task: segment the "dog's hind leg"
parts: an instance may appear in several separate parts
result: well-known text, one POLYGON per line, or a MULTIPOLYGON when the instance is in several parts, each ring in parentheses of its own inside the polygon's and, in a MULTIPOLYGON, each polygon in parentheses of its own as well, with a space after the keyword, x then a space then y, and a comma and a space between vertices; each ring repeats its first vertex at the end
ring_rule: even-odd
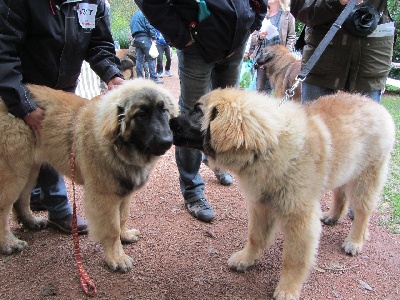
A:
POLYGON ((129 217, 130 213, 130 207, 131 201, 129 197, 128 196, 121 204, 120 209, 120 213, 121 241, 124 243, 131 243, 135 242, 139 239, 140 231, 137 229, 129 229, 126 227, 126 223, 129 217))
POLYGON ((384 163, 379 166, 374 165, 368 168, 359 176, 353 181, 346 186, 346 195, 353 207, 354 211, 354 218, 352 226, 348 235, 342 245, 342 247, 346 253, 354 256, 362 252, 364 241, 368 239, 369 235, 368 228, 370 217, 377 205, 387 174, 388 163, 384 163))
POLYGON ((319 204, 316 200, 316 205, 313 207, 309 207, 307 211, 303 211, 300 213, 296 213, 287 216, 283 219, 281 224, 284 238, 283 257, 283 264, 280 279, 274 293, 274 299, 299 299, 302 286, 308 275, 314 263, 321 231, 320 212, 319 204))
POLYGON ((345 196, 345 193, 343 187, 341 187, 334 190, 332 190, 332 201, 331 206, 328 212, 324 213, 323 218, 322 216, 321 220, 325 225, 332 225, 336 224, 345 213, 347 211, 348 207, 348 202, 345 196))
POLYGON ((259 201, 255 203, 248 204, 248 231, 247 242, 245 246, 242 250, 232 254, 228 261, 228 266, 233 270, 243 272, 255 264, 256 261, 260 256, 267 245, 275 237, 275 217, 268 206, 259 201))
POLYGON ((29 245, 24 241, 19 239, 11 232, 9 220, 10 214, 12 210, 13 205, 16 200, 20 196, 22 187, 27 183, 25 181, 27 176, 24 176, 23 170, 10 170, 1 174, 3 175, 0 178, 0 253, 8 255, 18 251, 21 251, 29 245))
POLYGON ((29 178, 17 201, 13 205, 14 210, 13 210, 15 217, 18 222, 21 222, 24 227, 30 229, 35 230, 39 230, 45 228, 47 224, 47 220, 39 217, 35 217, 30 209, 30 198, 31 192, 36 183, 40 169, 40 165, 36 165, 32 167, 29 176, 29 178))

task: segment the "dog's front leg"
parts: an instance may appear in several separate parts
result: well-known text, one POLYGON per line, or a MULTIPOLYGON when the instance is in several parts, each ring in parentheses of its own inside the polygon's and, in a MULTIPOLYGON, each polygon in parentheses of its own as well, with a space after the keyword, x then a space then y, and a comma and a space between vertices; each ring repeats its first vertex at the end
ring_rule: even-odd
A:
POLYGON ((121 221, 120 207, 123 202, 120 197, 114 194, 99 194, 90 189, 85 187, 85 198, 84 202, 85 208, 85 213, 88 220, 89 232, 93 239, 98 240, 102 245, 104 249, 106 262, 109 268, 114 271, 119 271, 124 273, 130 270, 133 266, 133 259, 124 252, 121 242, 121 221))
POLYGON ((255 264, 256 261, 260 256, 267 245, 274 236, 275 230, 275 217, 271 212, 269 207, 259 201, 253 202, 248 201, 247 205, 248 207, 248 236, 246 245, 242 250, 235 253, 228 259, 228 266, 233 270, 243 272, 255 264))
POLYGON ((318 207, 311 208, 306 212, 296 213, 282 220, 281 224, 284 237, 283 260, 283 265, 279 282, 274 294, 274 299, 278 300, 299 299, 302 286, 307 277, 310 270, 313 264, 317 250, 319 238, 321 231, 320 215, 319 204, 318 207))
POLYGON ((140 231, 137 229, 129 229, 126 227, 126 223, 129 217, 130 213, 130 209, 131 197, 127 197, 122 203, 120 207, 120 217, 121 237, 121 241, 124 243, 131 243, 135 242, 139 239, 140 231))

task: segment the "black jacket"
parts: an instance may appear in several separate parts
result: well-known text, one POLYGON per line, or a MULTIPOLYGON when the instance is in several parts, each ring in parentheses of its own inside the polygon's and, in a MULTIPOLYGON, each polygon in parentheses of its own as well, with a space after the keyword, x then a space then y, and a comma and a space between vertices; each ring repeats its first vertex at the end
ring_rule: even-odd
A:
POLYGON ((246 42, 251 32, 261 27, 261 23, 266 13, 266 0, 207 0, 206 2, 211 15, 201 22, 198 22, 199 5, 195 0, 190 1, 184 0, 134 0, 152 25, 159 30, 168 41, 174 46, 179 49, 183 48, 193 39, 196 46, 203 57, 209 63, 218 61, 224 59, 230 55, 246 42))
MULTIPOLYGON (((88 61, 93 69, 105 83, 115 76, 123 77, 118 68, 120 61, 115 55, 115 50, 110 30, 109 18, 105 11, 104 0, 85 0, 78 2, 63 3, 63 0, 14 0, 8 1, 0 0, 0 60, 1 64, 0 73, 0 95, 12 114, 22 118, 38 107, 30 98, 29 92, 23 83, 31 83, 48 86, 52 88, 73 91, 76 87, 83 60, 88 61), (97 6, 97 11, 95 17, 95 27, 91 29, 85 29, 80 25, 78 17, 79 7, 83 3, 93 4, 92 8, 97 6)), ((88 10, 83 13, 95 13, 88 10)))

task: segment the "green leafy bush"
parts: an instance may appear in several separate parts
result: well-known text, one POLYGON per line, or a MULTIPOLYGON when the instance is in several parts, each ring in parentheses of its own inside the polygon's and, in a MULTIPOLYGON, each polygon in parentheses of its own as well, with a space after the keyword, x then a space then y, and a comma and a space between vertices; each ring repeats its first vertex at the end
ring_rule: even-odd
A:
POLYGON ((120 0, 116 1, 111 1, 111 29, 114 40, 119 42, 122 49, 127 49, 129 46, 129 37, 131 36, 129 23, 134 13, 139 9, 133 0, 120 0))

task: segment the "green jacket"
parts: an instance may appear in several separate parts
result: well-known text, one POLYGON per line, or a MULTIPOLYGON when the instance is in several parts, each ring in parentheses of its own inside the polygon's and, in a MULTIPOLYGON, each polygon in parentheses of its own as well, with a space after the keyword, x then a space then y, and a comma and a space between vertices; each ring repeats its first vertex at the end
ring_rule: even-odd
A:
MULTIPOLYGON (((360 37, 348 34, 344 29, 339 29, 331 42, 325 50, 314 67, 306 78, 305 82, 327 88, 338 90, 347 90, 351 92, 366 92, 383 89, 390 69, 392 56, 394 36, 374 37, 360 37)), ((338 0, 291 0, 291 12, 296 19, 306 24, 305 35, 305 46, 303 50, 302 64, 304 65, 312 55, 315 49, 323 38, 344 7, 338 0)), ((381 24, 389 22, 387 7, 387 1, 377 0, 368 0, 382 15, 379 24, 381 24)))

